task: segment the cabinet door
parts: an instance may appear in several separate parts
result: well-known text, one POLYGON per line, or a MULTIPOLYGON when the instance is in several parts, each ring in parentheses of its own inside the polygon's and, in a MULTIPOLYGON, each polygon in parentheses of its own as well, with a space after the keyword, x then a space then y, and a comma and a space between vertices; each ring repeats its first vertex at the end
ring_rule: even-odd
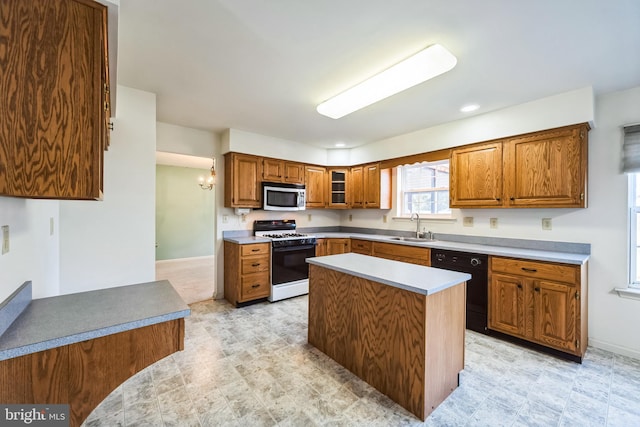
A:
POLYGON ((261 197, 259 187, 262 175, 261 164, 262 166, 261 158, 249 155, 234 153, 227 153, 225 156, 225 207, 236 207, 261 208, 261 197))
POLYGON ((324 208, 326 205, 326 168, 315 166, 306 166, 305 169, 306 193, 306 208, 324 208))
POLYGON ((364 165, 363 176, 363 182, 364 204, 364 208, 380 208, 380 167, 379 163, 364 165))
POLYGON ((489 328, 512 335, 523 337, 525 333, 524 281, 522 277, 497 274, 492 274, 491 281, 489 284, 489 292, 488 311, 489 315, 488 324, 489 328))
POLYGON ((284 182, 288 183, 297 184, 305 184, 305 172, 304 165, 300 163, 286 162, 284 164, 284 182))
POLYGON ((516 207, 586 207, 587 132, 589 125, 584 124, 545 131, 509 140, 505 144, 505 195, 508 199, 507 206, 516 207))
POLYGON ((262 162, 262 180, 270 182, 282 182, 285 175, 284 170, 284 161, 276 159, 271 159, 265 158, 262 162))
POLYGON ((350 183, 349 190, 350 208, 364 208, 364 170, 363 166, 356 166, 350 168, 350 183))
POLYGON ((341 254, 350 252, 350 239, 348 238, 342 239, 344 238, 331 238, 326 240, 326 254, 328 255, 341 254))
POLYGON ((365 240, 355 239, 351 239, 351 252, 357 253, 365 255, 372 255, 372 244, 373 242, 365 240))
POLYGON ((316 256, 323 256, 327 255, 327 249, 326 251, 327 245, 327 239, 317 239, 316 252, 316 256))
POLYGON ((452 150, 450 161, 450 207, 455 208, 486 207, 498 207, 503 205, 503 188, 502 184, 503 174, 502 141, 472 146, 452 150))
POLYGON ((533 327, 534 341, 562 350, 575 352, 577 348, 576 335, 577 315, 576 288, 559 282, 545 281, 532 281, 533 289, 534 311, 533 327))
POLYGON ((94 1, 30 0, 26 1, 5 1, 1 3, 0 34, 0 87, 3 91, 0 100, 0 195, 40 198, 75 199, 100 199, 102 195, 102 163, 108 132, 105 128, 110 107, 106 101, 107 77, 106 7, 94 1))
POLYGON ((342 209, 349 207, 348 200, 348 184, 349 170, 346 168, 329 168, 327 173, 328 181, 328 207, 342 209))

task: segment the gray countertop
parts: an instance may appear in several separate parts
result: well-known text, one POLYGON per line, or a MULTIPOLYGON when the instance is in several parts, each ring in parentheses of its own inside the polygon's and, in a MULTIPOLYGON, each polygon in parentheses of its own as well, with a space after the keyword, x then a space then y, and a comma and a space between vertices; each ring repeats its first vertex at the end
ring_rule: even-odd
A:
POLYGON ((117 333, 188 316, 190 315, 190 309, 167 280, 159 281, 45 298, 32 300, 22 313, 0 337, 0 360, 2 360, 117 333))
POLYGON ((358 277, 425 295, 430 295, 471 279, 471 274, 457 272, 396 261, 353 253, 346 253, 321 257, 307 258, 308 263, 358 277))
MULTIPOLYGON (((578 265, 584 265, 588 260, 590 255, 580 253, 553 251, 538 249, 531 249, 485 244, 469 243, 441 240, 419 242, 401 241, 392 239, 396 236, 386 235, 368 234, 344 232, 315 232, 314 235, 319 238, 355 238, 359 239, 392 243, 396 244, 437 249, 443 249, 484 254, 498 256, 518 258, 532 260, 554 262, 578 265)), ((269 239, 250 236, 225 237, 225 240, 240 244, 244 244, 269 242, 269 239)))

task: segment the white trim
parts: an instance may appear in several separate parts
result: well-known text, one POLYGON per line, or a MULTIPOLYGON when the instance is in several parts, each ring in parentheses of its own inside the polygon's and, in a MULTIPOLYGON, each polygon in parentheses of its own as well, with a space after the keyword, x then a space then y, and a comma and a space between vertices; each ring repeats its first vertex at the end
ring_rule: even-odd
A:
POLYGON ((640 300, 640 289, 636 288, 626 287, 628 288, 614 288, 614 290, 618 295, 619 297, 631 299, 640 300))
POLYGON ((193 257, 182 258, 163 260, 156 260, 156 263, 164 264, 165 263, 171 263, 180 262, 191 261, 210 258, 213 259, 215 258, 215 255, 209 255, 205 256, 201 256, 193 257))
POLYGON ((589 338, 588 345, 592 347, 604 350, 609 351, 616 354, 629 357, 640 360, 640 351, 635 350, 630 348, 617 345, 595 339, 589 338))

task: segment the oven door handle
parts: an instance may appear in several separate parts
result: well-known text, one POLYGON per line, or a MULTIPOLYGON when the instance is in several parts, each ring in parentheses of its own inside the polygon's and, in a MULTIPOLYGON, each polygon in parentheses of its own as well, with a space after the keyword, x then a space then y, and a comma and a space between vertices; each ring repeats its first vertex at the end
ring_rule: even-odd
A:
POLYGON ((309 245, 289 246, 277 247, 273 247, 273 252, 283 252, 300 251, 312 249, 314 249, 316 245, 315 244, 311 244, 309 245))

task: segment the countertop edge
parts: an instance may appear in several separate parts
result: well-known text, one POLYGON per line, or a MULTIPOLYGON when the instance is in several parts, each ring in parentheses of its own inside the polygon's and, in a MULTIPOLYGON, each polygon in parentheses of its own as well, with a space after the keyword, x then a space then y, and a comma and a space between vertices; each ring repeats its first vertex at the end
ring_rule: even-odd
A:
MULTIPOLYGON (((471 275, 467 273, 463 273, 450 271, 453 275, 459 276, 459 278, 448 280, 428 288, 418 288, 405 283, 392 280, 344 267, 327 262, 327 259, 331 257, 338 257, 351 254, 340 254, 313 258, 307 258, 306 262, 310 264, 347 274, 364 279, 380 283, 397 288, 406 290, 415 293, 428 296, 464 282, 471 279, 471 275)), ((407 265, 411 268, 420 268, 436 270, 442 270, 433 267, 429 267, 406 263, 385 259, 384 262, 398 263, 407 265)), ((366 255, 352 254, 359 257, 373 258, 380 261, 382 258, 371 257, 366 255)))
POLYGON ((190 315, 192 309, 187 309, 120 324, 53 339, 0 351, 0 361, 9 359, 50 349, 110 335, 168 321, 186 317, 190 315))

